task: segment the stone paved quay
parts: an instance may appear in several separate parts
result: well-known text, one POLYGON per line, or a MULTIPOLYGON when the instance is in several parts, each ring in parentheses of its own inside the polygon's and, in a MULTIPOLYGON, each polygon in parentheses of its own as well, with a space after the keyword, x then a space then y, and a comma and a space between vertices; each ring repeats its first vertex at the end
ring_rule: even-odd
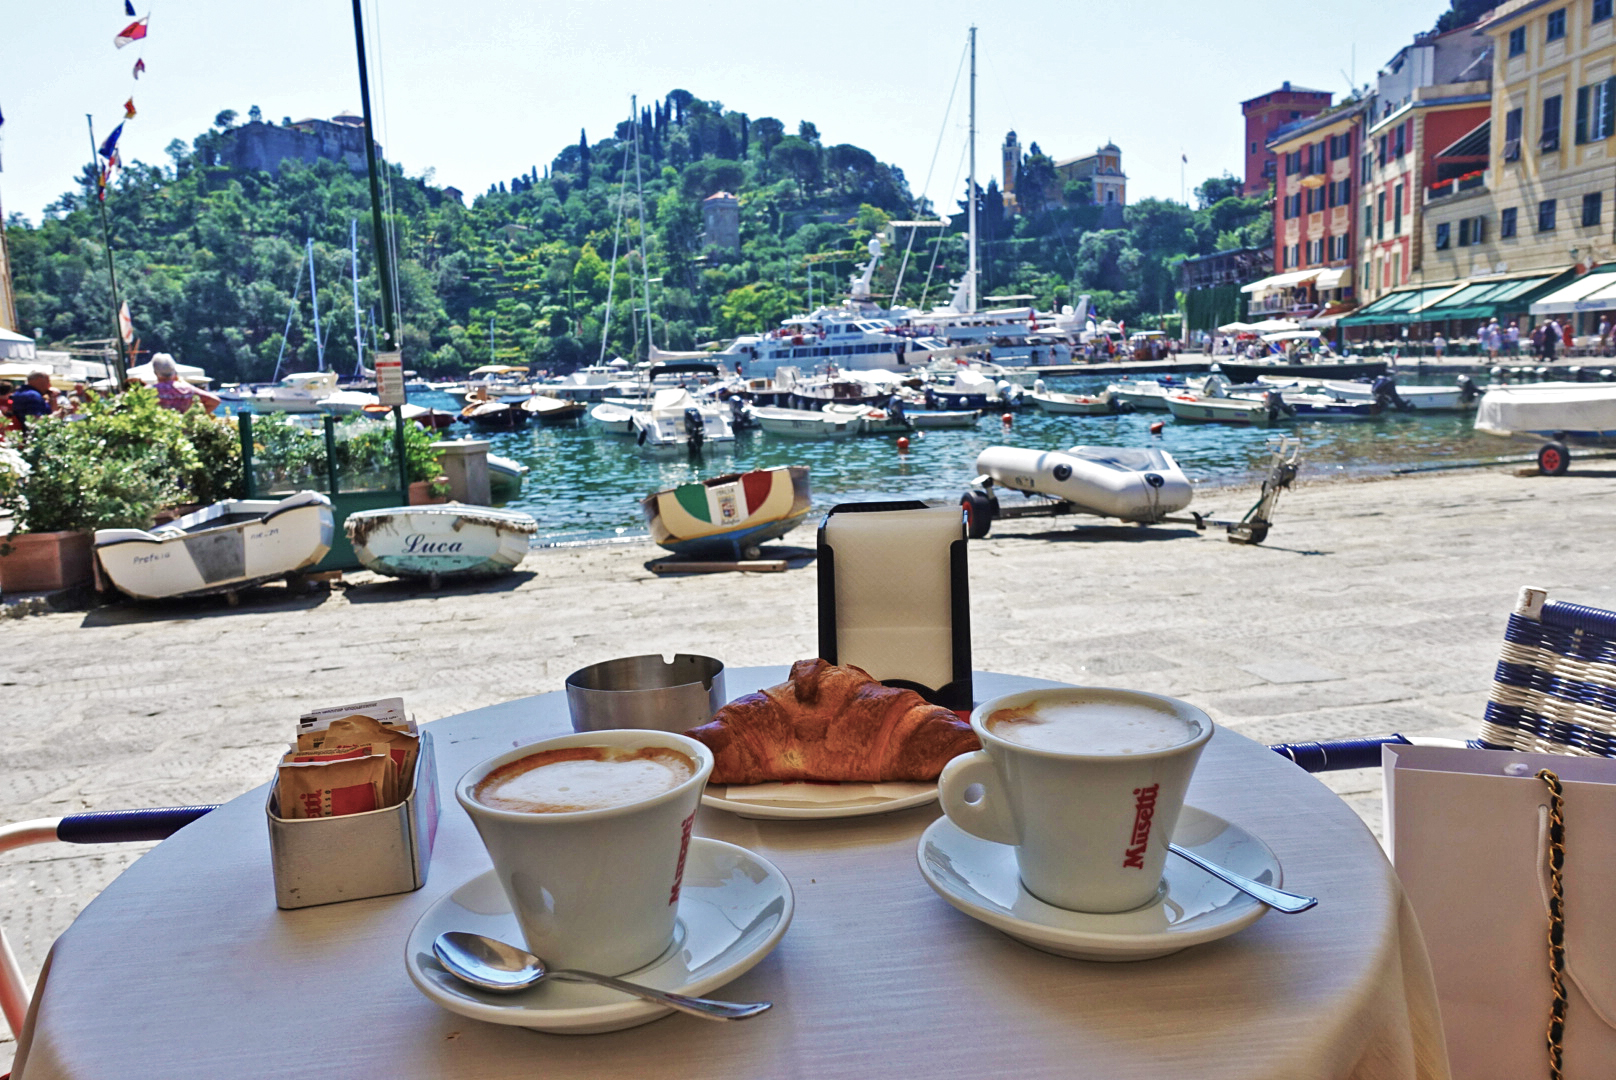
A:
MULTIPOLYGON (((980 668, 1172 694, 1204 707, 1220 724, 1264 742, 1383 733, 1470 735, 1478 723, 1506 617, 1520 584, 1542 584, 1557 598, 1616 607, 1611 557, 1616 529, 1616 468, 1591 460, 1554 479, 1500 467, 1358 482, 1304 483, 1285 497, 1268 543, 1251 549, 1187 528, 1079 527, 1077 517, 1007 522, 970 549, 975 662, 980 668)), ((731 666, 783 663, 815 652, 815 575, 811 567, 777 574, 658 578, 644 567, 659 551, 647 543, 536 551, 516 575, 486 587, 431 591, 353 574, 350 587, 301 599, 268 588, 233 609, 220 602, 158 606, 124 605, 0 621, 0 820, 15 821, 87 810, 223 801, 264 782, 304 709, 399 693, 422 721, 526 695, 560 689, 567 673, 590 662, 636 653, 690 651, 715 655, 731 666)), ((51 940, 142 847, 81 848, 50 844, 0 857, 0 917, 26 970, 35 973, 51 940)), ((1325 777, 1377 832, 1381 814, 1378 770, 1325 777)), ((1197 507, 1212 516, 1238 517, 1254 498, 1250 490, 1203 492, 1197 507)), ((788 539, 811 548, 814 534, 805 528, 788 539)))

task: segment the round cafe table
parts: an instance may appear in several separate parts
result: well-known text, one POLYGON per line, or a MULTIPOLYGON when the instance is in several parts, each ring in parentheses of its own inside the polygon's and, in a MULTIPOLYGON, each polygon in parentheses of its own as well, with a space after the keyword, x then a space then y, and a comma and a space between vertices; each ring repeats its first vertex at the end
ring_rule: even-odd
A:
MULTIPOLYGON (((275 908, 262 787, 238 798, 149 851, 89 905, 54 947, 17 1055, 17 1080, 89 1080, 133 1076, 214 1080, 264 1077, 545 1078, 1040 1077, 1440 1078, 1448 1075, 1429 967, 1416 923, 1380 847, 1354 814, 1314 778, 1245 737, 1220 729, 1205 751, 1188 800, 1264 838, 1283 864, 1286 885, 1319 897, 1316 909, 1294 917, 1272 912, 1232 937, 1145 962, 1098 964, 1036 951, 957 911, 932 892, 917 869, 917 839, 938 812, 934 805, 878 816, 833 820, 749 820, 704 807, 695 833, 746 846, 773 861, 789 878, 797 896, 794 922, 771 955, 713 996, 775 1002, 774 1010, 746 1022, 716 1024, 676 1014, 630 1030, 600 1035, 548 1035, 466 1019, 438 1008, 411 985, 403 963, 405 938, 427 905, 489 867, 488 858, 451 789, 465 769, 507 748, 571 729, 564 694, 552 692, 446 718, 433 724, 442 816, 425 888, 411 893, 289 911, 275 908)), ((786 667, 759 667, 727 672, 732 696, 785 680, 786 667)), ((1051 683, 979 672, 977 700, 1051 683)))

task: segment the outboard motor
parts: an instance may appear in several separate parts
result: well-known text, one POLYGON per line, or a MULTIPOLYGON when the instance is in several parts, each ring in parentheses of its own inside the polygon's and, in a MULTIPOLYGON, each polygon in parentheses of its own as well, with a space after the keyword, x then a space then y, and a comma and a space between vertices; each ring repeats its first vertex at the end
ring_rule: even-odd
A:
POLYGON ((1295 408, 1285 402, 1280 391, 1276 390, 1269 390, 1264 393, 1264 400, 1267 405, 1270 423, 1282 415, 1295 415, 1295 408))
POLYGON ((887 403, 886 407, 892 420, 901 426, 910 426, 905 414, 902 400, 894 394, 887 403))
POLYGON ((1460 374, 1456 379, 1456 383, 1459 387, 1461 392, 1461 401, 1467 404, 1473 401, 1480 395, 1480 391, 1468 375, 1460 374))
POLYGON ((749 426, 750 420, 748 415, 746 402, 739 395, 731 395, 728 399, 732 426, 738 430, 749 426))
POLYGON ((688 448, 693 453, 699 451, 705 440, 705 421, 699 409, 694 407, 684 409, 684 425, 688 448))
POLYGON ((1490 370, 1491 379, 1495 383, 1502 383, 1507 382, 1507 373, 1504 367, 1500 365, 1493 365, 1490 370))
POLYGON ((1389 375, 1382 375, 1374 380, 1370 387, 1376 400, 1386 406, 1393 407, 1401 411, 1412 411, 1412 406, 1398 394, 1395 378, 1389 375))

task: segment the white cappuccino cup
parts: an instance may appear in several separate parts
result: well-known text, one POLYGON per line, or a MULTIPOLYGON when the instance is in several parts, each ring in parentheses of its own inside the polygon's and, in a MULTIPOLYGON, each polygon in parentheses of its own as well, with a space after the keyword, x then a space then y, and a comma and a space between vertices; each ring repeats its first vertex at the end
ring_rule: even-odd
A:
POLYGON ((1100 913, 1130 911, 1158 897, 1168 848, 1197 761, 1215 726, 1202 710, 1171 698, 1128 690, 1071 687, 1033 690, 993 699, 975 707, 970 721, 984 748, 952 759, 939 777, 940 801, 946 816, 961 829, 986 840, 1014 846, 1022 883, 1037 898, 1064 909, 1100 913))
POLYGON ((621 975, 650 963, 672 944, 685 859, 702 790, 714 764, 710 749, 685 735, 649 730, 588 731, 545 740, 503 753, 471 769, 458 783, 455 795, 479 832, 529 948, 550 966, 621 975))

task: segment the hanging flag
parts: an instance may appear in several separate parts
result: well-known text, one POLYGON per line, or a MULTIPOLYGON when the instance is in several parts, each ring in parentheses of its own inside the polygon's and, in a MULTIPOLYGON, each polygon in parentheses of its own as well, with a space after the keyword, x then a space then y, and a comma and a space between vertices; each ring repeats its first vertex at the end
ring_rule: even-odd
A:
POLYGON ((118 143, 124 125, 121 121, 113 130, 102 143, 98 151, 100 155, 110 161, 116 153, 118 143))
POLYGON ((147 36, 147 24, 149 15, 136 21, 123 29, 115 39, 115 47, 121 48, 135 41, 143 39, 147 36))
POLYGON ((106 192, 110 169, 110 165, 97 171, 97 189, 98 201, 104 202, 106 197, 106 192))
POLYGON ((124 301, 119 312, 119 325, 122 338, 126 345, 132 344, 134 336, 133 326, 128 303, 124 301))
POLYGON ((125 0, 124 4, 126 15, 129 17, 134 17, 137 15, 133 5, 132 0, 125 0))
POLYGON ((146 69, 143 59, 138 59, 133 69, 133 78, 137 80, 146 69))
POLYGON ((126 102, 124 107, 126 111, 125 114, 125 120, 134 118, 136 115, 136 110, 131 96, 126 102))
POLYGON ((1183 163, 1187 164, 1187 154, 1181 154, 1181 159, 1183 163))

